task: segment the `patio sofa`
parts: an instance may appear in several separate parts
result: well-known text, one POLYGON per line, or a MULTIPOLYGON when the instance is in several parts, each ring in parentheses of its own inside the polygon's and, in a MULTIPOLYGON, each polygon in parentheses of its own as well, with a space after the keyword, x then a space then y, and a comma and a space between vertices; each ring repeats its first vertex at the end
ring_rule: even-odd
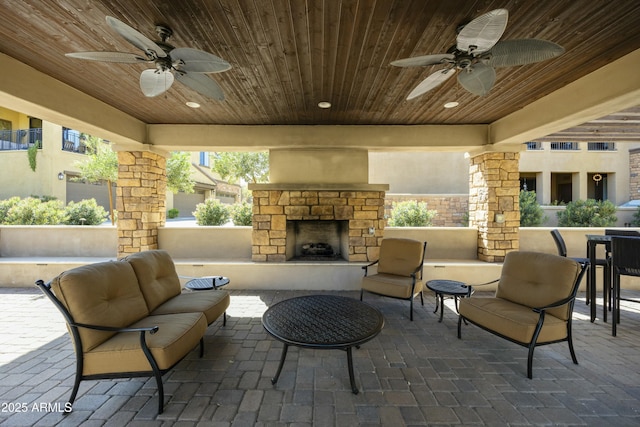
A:
POLYGON ((64 272, 48 283, 40 279, 35 283, 53 302, 64 316, 73 342, 76 355, 76 374, 74 386, 67 407, 71 408, 76 397, 81 380, 147 376, 156 377, 159 398, 158 413, 163 413, 164 398, 162 375, 172 368, 200 343, 200 358, 204 351, 204 336, 208 325, 224 314, 230 302, 229 292, 221 290, 190 292, 183 292, 173 261, 166 251, 151 250, 131 255, 117 261, 102 262, 79 267, 64 272))

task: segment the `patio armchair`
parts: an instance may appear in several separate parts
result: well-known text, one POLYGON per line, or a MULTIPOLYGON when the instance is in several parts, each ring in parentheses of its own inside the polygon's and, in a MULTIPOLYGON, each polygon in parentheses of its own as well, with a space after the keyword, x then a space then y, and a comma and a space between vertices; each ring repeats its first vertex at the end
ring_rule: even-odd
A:
POLYGON ((424 287, 423 278, 423 268, 425 251, 427 242, 421 242, 416 240, 399 238, 388 238, 382 240, 378 260, 362 267, 364 271, 361 286, 360 300, 363 300, 364 291, 376 294, 410 301, 410 320, 413 321, 413 304, 415 296, 420 295, 422 306, 424 302, 422 292, 424 287), (378 269, 374 274, 370 274, 375 265, 378 269))
POLYGON ((543 253, 513 251, 506 255, 495 295, 491 297, 476 297, 464 298, 459 301, 458 336, 461 340, 462 321, 467 321, 495 335, 528 348, 527 377, 532 379, 532 365, 534 350, 537 346, 567 341, 573 362, 577 363, 572 341, 572 313, 578 286, 587 268, 587 264, 581 264, 569 258, 543 253))
POLYGON ((613 236, 611 243, 611 261, 613 273, 612 288, 612 305, 613 309, 612 314, 612 336, 617 336, 617 325, 620 321, 620 301, 622 300, 631 302, 640 303, 640 300, 628 298, 623 298, 621 294, 620 279, 622 275, 640 277, 640 237, 620 236, 613 236))

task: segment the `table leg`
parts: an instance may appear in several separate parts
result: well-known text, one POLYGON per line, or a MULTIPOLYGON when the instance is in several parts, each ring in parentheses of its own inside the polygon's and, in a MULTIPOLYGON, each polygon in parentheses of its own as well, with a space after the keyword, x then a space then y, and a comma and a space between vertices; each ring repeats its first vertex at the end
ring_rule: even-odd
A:
POLYGON ((589 269, 588 280, 587 286, 589 287, 590 319, 591 322, 594 322, 596 317, 596 258, 595 249, 596 245, 592 242, 588 242, 588 254, 590 261, 589 269))
POLYGON ((444 298, 442 293, 439 294, 440 298, 440 315, 439 322, 440 324, 443 320, 444 304, 444 298))
POLYGON ((277 371, 275 375, 271 380, 272 384, 275 384, 277 381, 281 372, 287 353, 288 348, 288 344, 284 343, 283 344, 283 348, 279 365, 277 371))
POLYGON ((346 348, 348 361, 348 368, 350 380, 350 384, 352 389, 353 394, 357 394, 360 392, 359 391, 355 384, 353 365, 352 356, 352 351, 351 347, 347 347, 349 348, 346 348))
POLYGON ((438 312, 439 304, 439 294, 437 293, 435 293, 435 298, 436 304, 434 312, 434 314, 438 312))

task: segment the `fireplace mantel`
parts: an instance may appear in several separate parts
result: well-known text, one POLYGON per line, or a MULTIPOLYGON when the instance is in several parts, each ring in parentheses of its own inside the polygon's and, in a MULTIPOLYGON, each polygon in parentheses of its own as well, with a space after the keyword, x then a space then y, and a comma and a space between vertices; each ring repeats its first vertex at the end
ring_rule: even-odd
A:
POLYGON ((358 183, 342 184, 344 183, 321 184, 280 183, 248 183, 248 189, 253 191, 257 190, 272 191, 276 190, 293 191, 385 191, 385 192, 389 190, 389 184, 378 184, 358 183))

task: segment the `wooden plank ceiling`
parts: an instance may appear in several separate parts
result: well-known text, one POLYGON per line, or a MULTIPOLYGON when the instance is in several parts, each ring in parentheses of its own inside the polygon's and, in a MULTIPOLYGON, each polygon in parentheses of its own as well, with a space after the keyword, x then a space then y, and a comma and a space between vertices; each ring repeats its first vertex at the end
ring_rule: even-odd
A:
MULTIPOLYGON (((0 51, 147 123, 264 125, 281 124, 365 125, 491 123, 615 60, 640 48, 640 1, 636 0, 412 0, 49 0, 0 0, 0 51), (480 97, 469 94, 453 79, 415 100, 405 100, 410 91, 437 67, 403 69, 388 65, 395 59, 444 52, 455 43, 456 26, 495 8, 509 9, 509 22, 502 39, 541 38, 558 43, 567 50, 561 57, 533 65, 497 69, 497 83, 488 95, 480 97), (116 51, 140 53, 106 24, 104 16, 114 16, 156 41, 155 24, 167 24, 174 32, 169 42, 177 47, 191 47, 216 54, 232 64, 232 70, 212 76, 224 90, 226 100, 217 103, 176 82, 166 94, 148 99, 140 91, 138 80, 144 64, 106 64, 67 58, 64 53, 78 51, 116 51), (458 101, 461 106, 451 109, 442 108, 447 101, 458 101), (326 110, 317 107, 319 101, 330 101, 333 107, 326 110), (190 100, 202 105, 195 111, 184 104, 190 100)), ((561 140, 589 139, 610 132, 640 141, 640 110, 634 109, 557 136, 561 140)))

